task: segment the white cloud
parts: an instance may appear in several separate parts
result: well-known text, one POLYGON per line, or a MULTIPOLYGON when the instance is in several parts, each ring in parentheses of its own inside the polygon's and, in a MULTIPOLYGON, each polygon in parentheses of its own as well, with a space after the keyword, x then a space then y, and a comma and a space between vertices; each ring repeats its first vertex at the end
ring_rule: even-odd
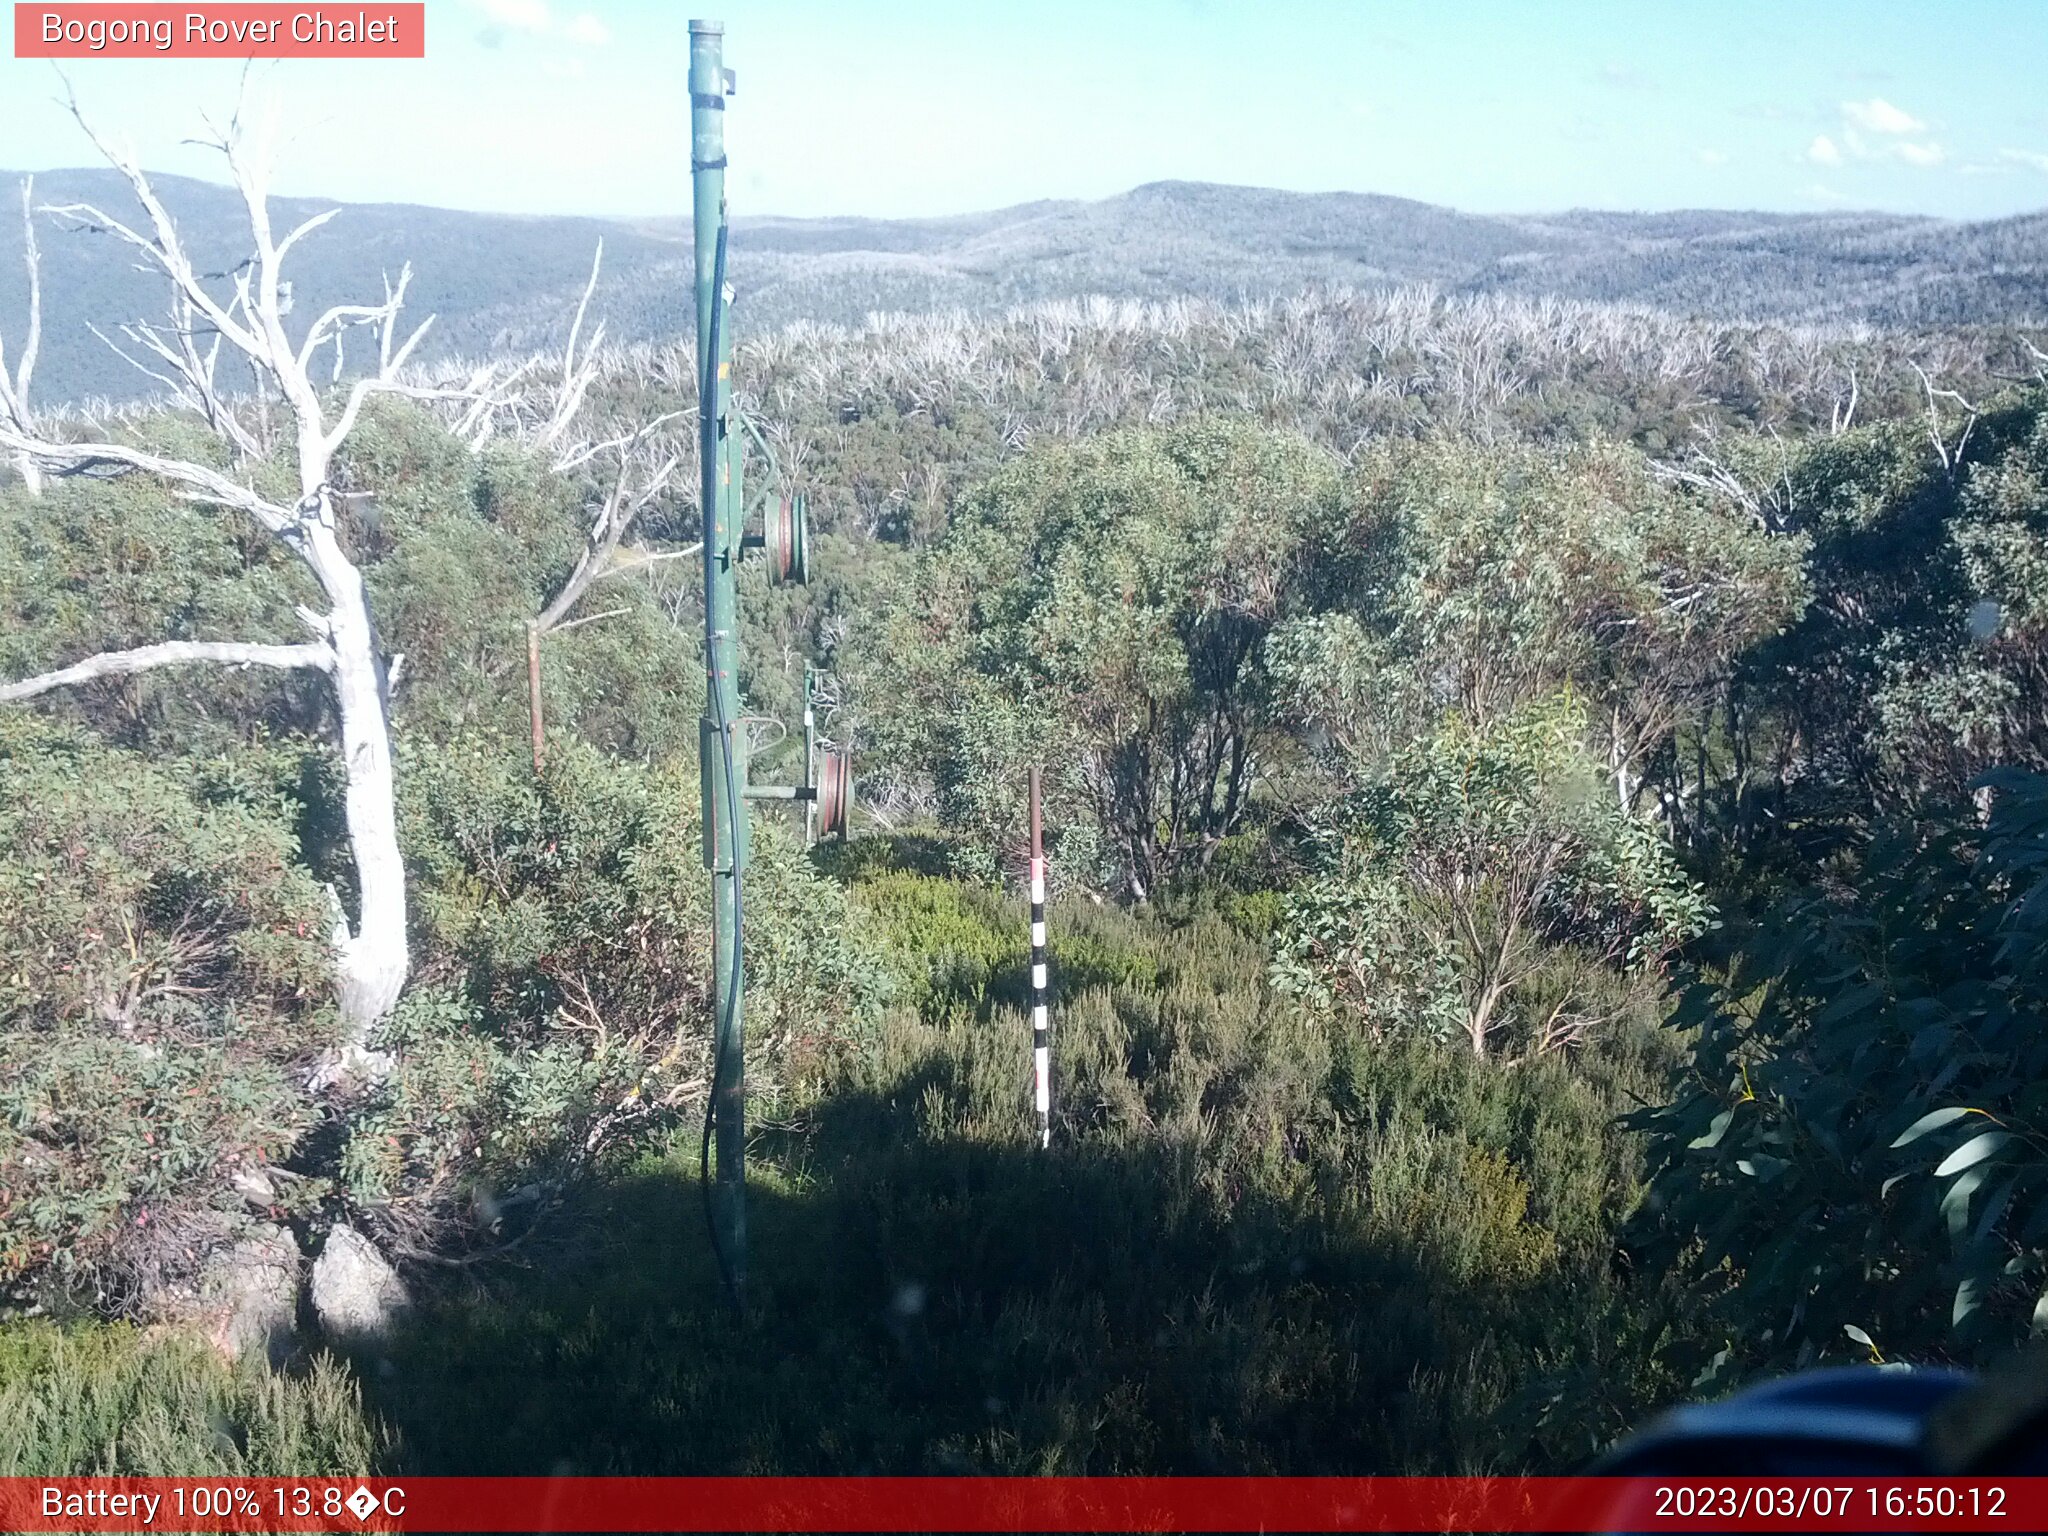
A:
POLYGON ((1697 157, 1701 164, 1708 166, 1719 166, 1727 163, 1729 156, 1719 149, 1703 148, 1697 151, 1697 157))
POLYGON ((1813 164, 1835 168, 1851 162, 1893 160, 1924 170, 1946 163, 1948 156, 1943 146, 1933 140, 1901 137, 1908 132, 1923 132, 1927 125, 1879 97, 1868 101, 1842 103, 1843 123, 1838 133, 1816 135, 1809 144, 1803 157, 1813 164), (1865 135, 1877 135, 1875 141, 1865 135))
POLYGON ((1866 101, 1841 103, 1844 116, 1852 126, 1869 132, 1890 135, 1900 135, 1923 132, 1928 125, 1882 98, 1874 97, 1866 101))
POLYGON ((2048 174, 2048 153, 2010 148, 2000 149, 2000 158, 2048 174))
POLYGON ((1640 70, 1626 65, 1610 63, 1603 66, 1598 76, 1602 83, 1615 88, 1633 90, 1650 88, 1654 83, 1649 76, 1640 70))
POLYGON ((471 6, 482 13, 493 24, 511 30, 540 33, 548 30, 551 21, 546 0, 470 0, 471 6))
POLYGON ((465 0, 470 8, 481 15, 486 24, 481 38, 490 46, 498 46, 505 34, 516 33, 539 38, 559 38, 571 44, 589 47, 603 47, 611 42, 612 34, 608 26, 592 11, 582 11, 566 19, 557 18, 547 0, 465 0))

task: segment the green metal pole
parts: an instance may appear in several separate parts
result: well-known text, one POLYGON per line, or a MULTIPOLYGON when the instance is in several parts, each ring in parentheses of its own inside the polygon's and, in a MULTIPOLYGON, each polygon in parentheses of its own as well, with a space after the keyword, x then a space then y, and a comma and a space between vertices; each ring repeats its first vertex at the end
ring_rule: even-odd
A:
POLYGON ((713 884, 713 999, 716 1034, 712 1112, 715 1116, 716 1154, 713 1227, 725 1273, 737 1295, 745 1280, 744 1115, 744 1045, 739 881, 746 855, 744 788, 746 745, 741 733, 737 680, 736 577, 743 529, 730 502, 730 333, 722 284, 725 195, 724 106, 732 82, 722 63, 723 24, 694 19, 689 23, 696 307, 702 432, 700 503, 703 510, 707 679, 707 713, 699 727, 706 856, 713 884))

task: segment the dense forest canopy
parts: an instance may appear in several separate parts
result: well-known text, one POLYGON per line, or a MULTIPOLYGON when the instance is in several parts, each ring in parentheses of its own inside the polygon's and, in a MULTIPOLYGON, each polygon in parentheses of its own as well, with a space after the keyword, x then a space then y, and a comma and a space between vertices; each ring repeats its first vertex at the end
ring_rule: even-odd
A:
MULTIPOLYGON (((694 1188, 711 1022, 697 754, 702 658, 689 348, 595 343, 582 309, 524 364, 405 359, 399 290, 364 311, 387 337, 368 383, 308 371, 303 311, 279 348, 255 319, 286 320, 268 280, 215 321, 243 329, 254 394, 188 357, 179 399, 91 412, 8 396, 0 439, 0 1471, 1439 1472, 1570 1467, 1664 1402, 1813 1360, 1989 1361, 2047 1325, 2048 375, 2025 328, 1735 323, 1552 296, 1326 289, 1273 298, 1064 299, 1005 312, 749 327, 734 364, 743 402, 816 535, 808 587, 742 581, 748 709, 787 723, 815 666, 825 734, 855 752, 863 810, 851 840, 806 849, 799 820, 757 807, 746 896, 757 1247, 747 1311, 724 1313, 694 1188), (1046 770, 1058 1091, 1050 1152, 1028 1116, 1023 782, 1046 770), (399 1297, 373 1338, 296 1323, 302 1267, 351 1252, 399 1297), (370 912, 380 806, 403 899, 401 969, 381 1001, 347 979, 370 912), (348 694, 350 612, 377 707, 348 694)), ((795 746, 762 725, 757 769, 782 775, 795 746)), ((153 259, 180 288, 168 214, 153 259)), ((1828 240, 1921 239, 1841 224, 1828 240)))

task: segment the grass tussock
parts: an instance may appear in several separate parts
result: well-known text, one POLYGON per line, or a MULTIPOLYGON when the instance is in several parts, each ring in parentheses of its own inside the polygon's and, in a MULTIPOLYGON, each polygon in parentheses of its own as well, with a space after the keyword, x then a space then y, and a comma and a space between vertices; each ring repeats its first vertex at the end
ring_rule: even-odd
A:
POLYGON ((268 1476, 369 1473, 385 1450, 350 1369, 328 1356, 317 1357, 301 1371, 275 1374, 260 1366, 232 1368, 202 1343, 168 1332, 113 1325, 60 1326, 39 1320, 0 1329, 0 1476, 268 1476))

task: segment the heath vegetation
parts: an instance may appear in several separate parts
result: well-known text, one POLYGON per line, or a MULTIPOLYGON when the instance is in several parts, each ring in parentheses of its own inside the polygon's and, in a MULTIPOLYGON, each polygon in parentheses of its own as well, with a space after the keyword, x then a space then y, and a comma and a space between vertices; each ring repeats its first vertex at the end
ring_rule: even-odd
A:
MULTIPOLYGON (((811 585, 743 591, 748 708, 788 720, 815 665, 825 734, 856 752, 856 836, 807 851, 797 822, 757 807, 747 896, 755 1247, 744 1315, 720 1294, 695 1186, 711 1009, 695 722, 702 695, 690 350, 595 329, 611 293, 595 268, 571 326, 506 349, 410 356, 407 281, 325 314, 279 300, 280 270, 340 229, 255 230, 254 279, 211 282, 138 169, 115 162, 140 215, 70 207, 152 268, 171 315, 125 332, 167 391, 125 407, 46 406, 11 318, 0 453, 0 1472, 1437 1472, 1569 1468, 1662 1403, 1818 1359, 1989 1360, 2048 1324, 2048 377, 2017 310, 1703 320, 1613 298, 1621 256, 1553 220, 1579 279, 1543 294, 1338 287, 1249 299, 1128 295, 746 330, 734 371, 764 441, 813 512, 811 585), (1052 1150, 1038 1151, 1028 1100, 1024 775, 1047 771, 1057 1089, 1052 1150), (396 1269, 411 1304, 376 1344, 332 1340, 294 1316, 302 1257, 360 1237, 396 1269), (243 1326, 262 1263, 284 1275, 270 1361, 243 1326), (199 315, 238 357, 236 380, 188 341, 199 315)), ((1913 241, 1834 225, 1767 240, 1913 241)), ((759 771, 780 775, 795 749, 763 731, 759 771)), ((263 207, 261 174, 230 137, 230 164, 263 207)))

